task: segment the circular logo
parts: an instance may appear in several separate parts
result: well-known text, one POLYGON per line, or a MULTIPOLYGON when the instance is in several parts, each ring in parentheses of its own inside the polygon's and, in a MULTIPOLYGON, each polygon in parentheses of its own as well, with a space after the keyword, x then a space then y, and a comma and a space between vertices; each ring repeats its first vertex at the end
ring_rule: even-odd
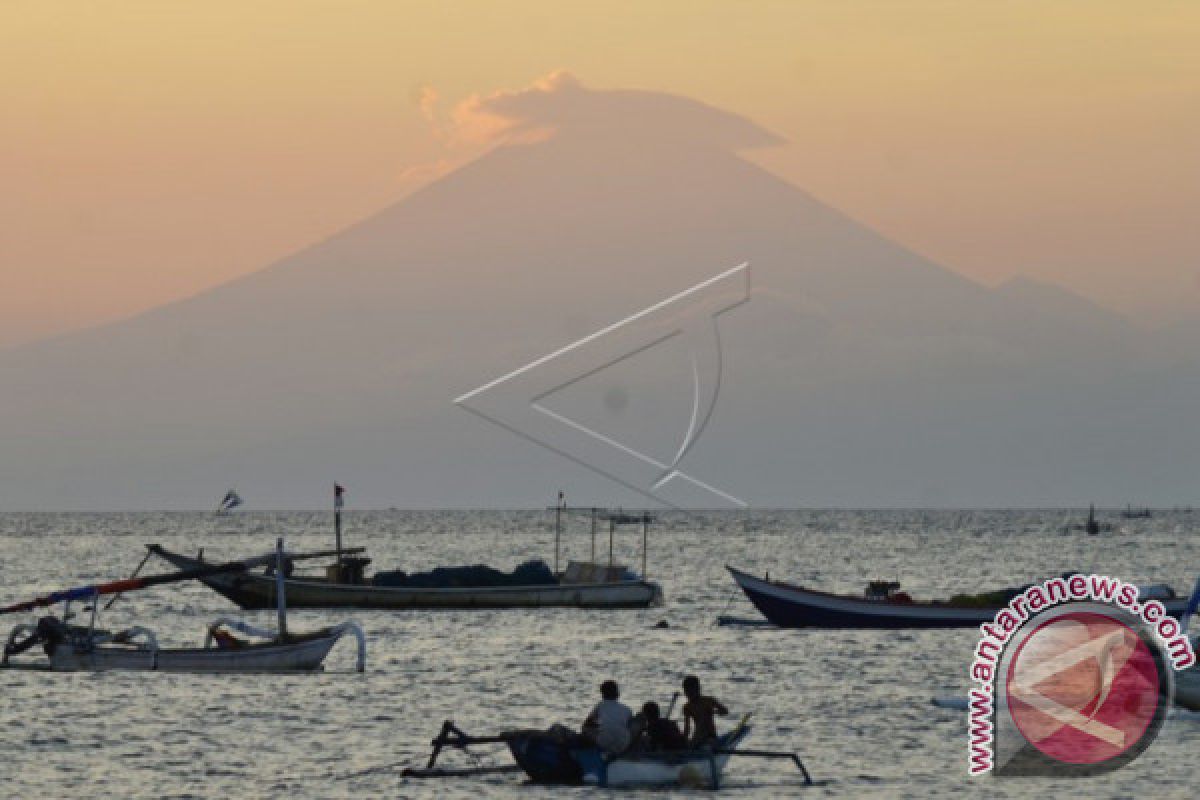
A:
POLYGON ((1014 652, 1004 678, 1009 712, 1022 737, 1044 755, 1060 763, 1093 766, 1116 760, 1131 761, 1152 741, 1166 713, 1165 664, 1158 648, 1146 640, 1140 631, 1114 616, 1095 611, 1074 611, 1052 617, 1034 628, 1014 652))

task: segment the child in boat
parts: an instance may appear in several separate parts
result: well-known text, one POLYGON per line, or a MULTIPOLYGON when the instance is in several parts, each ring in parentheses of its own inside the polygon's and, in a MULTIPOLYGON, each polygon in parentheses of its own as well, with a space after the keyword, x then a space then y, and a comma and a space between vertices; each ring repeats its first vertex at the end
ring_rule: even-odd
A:
POLYGON ((615 681, 607 680, 601 684, 602 701, 596 705, 583 724, 583 735, 587 737, 606 753, 613 754, 625 751, 630 745, 630 726, 633 716, 631 710, 619 700, 619 687, 615 681))
POLYGON ((651 701, 644 704, 641 714, 644 727, 641 737, 641 741, 647 751, 665 751, 686 749, 687 741, 674 721, 662 718, 660 709, 657 703, 651 701))
POLYGON ((728 710, 718 699, 708 696, 702 695, 699 679, 692 674, 684 678, 682 686, 687 701, 683 707, 684 725, 683 735, 693 747, 705 746, 717 738, 715 715, 728 715, 728 710))

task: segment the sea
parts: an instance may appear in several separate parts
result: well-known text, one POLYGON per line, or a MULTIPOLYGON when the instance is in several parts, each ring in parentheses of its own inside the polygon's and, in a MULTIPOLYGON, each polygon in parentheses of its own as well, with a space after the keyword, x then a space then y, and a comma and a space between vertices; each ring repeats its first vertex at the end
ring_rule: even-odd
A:
MULTIPOLYGON (((859 593, 870 579, 896 580, 916 599, 1029 583, 1068 571, 1101 572, 1139 583, 1168 583, 1186 595, 1200 566, 1193 532, 1200 517, 1182 509, 1133 520, 1102 514, 1115 528, 1097 536, 1062 529, 1083 515, 1064 511, 797 511, 663 513, 650 529, 647 573, 665 589, 665 606, 639 611, 540 610, 399 612, 349 610, 295 611, 288 620, 293 631, 354 619, 368 632, 367 670, 357 674, 352 639, 340 642, 319 674, 220 676, 145 673, 61 674, 0 670, 0 798, 491 798, 708 797, 704 790, 629 792, 591 788, 536 787, 514 774, 426 780, 401 777, 402 767, 423 765, 443 719, 475 734, 580 722, 598 698, 599 682, 614 678, 631 707, 653 699, 666 709, 685 674, 693 674, 738 717, 752 713, 749 747, 797 752, 818 785, 807 787, 789 762, 733 759, 720 795, 739 798, 824 797, 1181 797, 1194 795, 1195 755, 1200 745, 1200 715, 1173 711, 1155 744, 1131 764, 1108 775, 1076 779, 967 777, 966 711, 952 699, 966 697, 977 631, 783 630, 758 626, 718 626, 717 616, 758 617, 725 571, 726 564, 831 591, 859 593)), ((71 586, 125 577, 138 565, 147 542, 220 560, 263 553, 282 535, 289 549, 327 549, 334 543, 330 512, 250 512, 218 517, 210 513, 0 513, 0 606, 71 586)), ((375 568, 414 571, 445 565, 485 564, 508 570, 529 559, 554 560, 554 520, 543 511, 378 511, 345 514, 345 544, 366 547, 375 568)), ((200 644, 208 621, 229 615, 272 626, 273 612, 244 612, 198 583, 128 593, 101 617, 109 630, 136 624, 153 628, 163 646, 200 644)), ((562 561, 592 557, 589 521, 572 517, 562 540, 562 561)), ((641 569, 641 531, 620 529, 613 544, 617 561, 641 569)), ((511 763, 503 750, 481 746, 475 756, 443 754, 444 766, 511 763)), ((608 558, 607 530, 594 546, 600 560, 608 558)), ((31 617, 14 613, 3 620, 14 625, 31 617)), ((151 562, 146 571, 170 572, 168 565, 151 562)))

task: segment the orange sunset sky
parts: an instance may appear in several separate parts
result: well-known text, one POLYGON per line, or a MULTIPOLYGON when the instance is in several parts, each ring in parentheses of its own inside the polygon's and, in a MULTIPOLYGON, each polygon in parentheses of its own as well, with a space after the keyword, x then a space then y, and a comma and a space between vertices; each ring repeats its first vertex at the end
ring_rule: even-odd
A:
POLYGON ((563 68, 595 88, 648 88, 682 94, 749 117, 788 140, 784 146, 745 155, 896 240, 988 285, 1021 273, 1060 284, 1154 326, 1200 310, 1200 4, 1152 2, 728 2, 588 3, 208 2, 11 2, 0 9, 0 347, 121 317, 247 273, 362 218, 489 146, 488 131, 456 124, 456 109, 473 95, 521 87, 563 68))

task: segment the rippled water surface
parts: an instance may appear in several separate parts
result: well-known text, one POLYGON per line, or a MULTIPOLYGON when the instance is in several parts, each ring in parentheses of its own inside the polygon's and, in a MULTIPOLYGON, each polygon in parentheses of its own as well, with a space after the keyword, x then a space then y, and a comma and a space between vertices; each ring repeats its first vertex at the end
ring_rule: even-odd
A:
MULTIPOLYGON (((529 798, 609 796, 606 790, 531 787, 514 775, 421 782, 400 777, 399 766, 421 764, 441 720, 452 718, 471 733, 580 721, 604 678, 615 677, 630 705, 652 699, 666 705, 684 672, 694 672, 737 714, 753 712, 756 729, 748 745, 797 750, 822 786, 801 790, 799 776, 783 763, 733 760, 722 795, 747 798, 806 797, 1065 796, 1191 796, 1200 717, 1179 713, 1144 757, 1113 775, 1080 781, 966 779, 965 713, 932 706, 934 695, 966 695, 972 631, 852 632, 716 627, 717 614, 756 616, 722 568, 726 563, 837 591, 859 592, 869 578, 896 578, 916 597, 1025 583, 1073 568, 1189 588, 1200 565, 1190 533, 1197 519, 1188 513, 1161 514, 1150 520, 1117 520, 1117 531, 1096 537, 1060 533, 1064 512, 803 512, 668 515, 651 532, 650 575, 663 583, 668 605, 647 611, 295 612, 290 623, 296 630, 354 617, 369 633, 368 670, 356 675, 352 642, 338 644, 322 675, 216 677, 146 673, 68 674, 1 671, 0 795, 23 798, 94 797, 529 798)), ((220 559, 262 552, 281 534, 293 548, 331 547, 329 514, 251 513, 223 519, 204 514, 0 514, 1 605, 65 586, 120 577, 137 565, 147 541, 220 559)), ((544 512, 376 512, 347 515, 347 543, 367 546, 378 568, 416 569, 481 562, 508 569, 528 558, 552 556, 552 530, 544 512)), ((123 597, 105 617, 108 628, 145 624, 167 645, 200 643, 207 620, 235 611, 230 603, 200 585, 162 587, 123 597)), ((566 556, 587 558, 590 541, 582 519, 568 532, 566 556)), ((618 535, 618 558, 639 566, 640 534, 618 535)), ((270 612, 243 613, 243 617, 273 625, 270 612)))

